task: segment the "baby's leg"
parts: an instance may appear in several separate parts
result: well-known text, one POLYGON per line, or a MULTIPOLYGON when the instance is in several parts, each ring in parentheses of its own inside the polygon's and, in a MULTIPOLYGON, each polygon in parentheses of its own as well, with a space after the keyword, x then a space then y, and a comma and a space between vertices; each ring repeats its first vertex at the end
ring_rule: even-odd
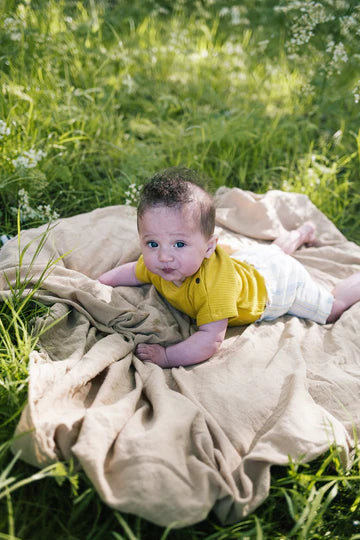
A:
POLYGON ((333 305, 332 310, 327 320, 328 324, 334 322, 342 315, 342 313, 350 307, 356 302, 360 301, 360 272, 358 272, 341 281, 337 284, 332 292, 334 296, 334 301, 333 305))
POLYGON ((296 251, 300 246, 306 243, 310 244, 314 242, 315 238, 315 227, 311 222, 306 222, 297 229, 292 231, 286 232, 279 236, 273 243, 279 246, 285 253, 290 255, 296 251))

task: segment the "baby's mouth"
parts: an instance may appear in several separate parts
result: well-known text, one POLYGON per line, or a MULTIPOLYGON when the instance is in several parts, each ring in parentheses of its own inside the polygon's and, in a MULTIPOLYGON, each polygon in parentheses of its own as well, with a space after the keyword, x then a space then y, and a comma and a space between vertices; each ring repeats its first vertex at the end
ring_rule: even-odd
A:
POLYGON ((165 273, 169 273, 169 274, 174 272, 174 269, 172 268, 164 268, 161 270, 165 273))

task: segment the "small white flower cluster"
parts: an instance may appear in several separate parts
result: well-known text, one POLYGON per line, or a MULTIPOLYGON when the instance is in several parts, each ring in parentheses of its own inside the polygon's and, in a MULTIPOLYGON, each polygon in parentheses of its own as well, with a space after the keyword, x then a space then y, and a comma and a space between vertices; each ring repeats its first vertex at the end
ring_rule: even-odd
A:
POLYGON ((36 151, 33 147, 28 151, 26 151, 15 159, 12 160, 12 163, 15 168, 25 168, 27 169, 36 167, 39 162, 46 156, 45 152, 41 150, 36 151))
MULTIPOLYGON (((305 193, 313 192, 319 186, 331 185, 336 177, 337 169, 337 162, 330 163, 323 155, 312 154, 299 161, 299 172, 294 179, 290 182, 287 180, 283 180, 281 187, 282 191, 294 191, 294 189, 300 192, 305 193)), ((333 136, 334 142, 336 145, 340 142, 342 135, 342 131, 338 130, 333 136)))
POLYGON ((124 87, 126 88, 128 94, 132 94, 136 90, 137 86, 135 81, 133 77, 128 73, 127 73, 124 77, 122 82, 124 87))
POLYGON ((360 101, 360 78, 355 85, 352 91, 352 95, 353 93, 355 103, 358 104, 360 101))
POLYGON ((128 189, 125 193, 125 204, 131 206, 137 206, 139 199, 142 187, 142 185, 138 186, 134 183, 130 184, 128 189))
POLYGON ((22 36, 20 29, 19 21, 11 17, 7 17, 4 21, 3 26, 4 24, 4 29, 8 31, 9 32, 9 36, 12 41, 20 41, 21 39, 21 34, 22 36))
POLYGON ((348 62, 348 56, 344 44, 340 42, 336 44, 332 40, 327 43, 326 51, 332 55, 331 60, 327 66, 327 70, 330 74, 335 72, 339 74, 341 73, 341 64, 348 62))
POLYGON ((249 20, 244 16, 246 12, 246 8, 238 6, 232 6, 231 8, 225 7, 221 8, 219 12, 219 16, 222 17, 230 17, 230 21, 233 26, 238 25, 241 23, 245 24, 249 24, 249 20))
MULTIPOLYGON (((18 202, 20 213, 20 219, 22 223, 32 220, 39 220, 45 222, 52 221, 58 219, 59 215, 56 211, 52 210, 50 205, 39 205, 35 208, 31 207, 29 200, 28 192, 24 189, 20 189, 18 192, 18 202)), ((17 214, 18 209, 13 207, 11 210, 13 214, 17 214)))
MULTIPOLYGON (((330 32, 326 36, 327 43, 325 49, 330 58, 326 65, 326 71, 328 75, 340 74, 343 67, 349 60, 347 50, 349 44, 352 48, 357 47, 360 35, 360 11, 359 6, 355 6, 350 2, 346 0, 338 0, 335 2, 327 2, 323 0, 292 0, 288 2, 281 0, 280 5, 274 8, 277 11, 286 14, 290 22, 290 30, 291 36, 287 44, 287 50, 293 58, 297 57, 301 51, 303 46, 309 44, 313 37, 321 31, 321 25, 332 21, 335 29, 338 23, 340 31, 338 36, 330 32)), ((315 45, 313 40, 311 45, 315 45)))
POLYGON ((290 2, 286 2, 286 5, 274 7, 275 11, 283 12, 287 14, 292 11, 296 11, 298 12, 295 16, 295 20, 291 27, 291 32, 292 36, 288 44, 288 49, 290 53, 296 52, 299 48, 308 43, 315 34, 315 29, 319 24, 331 21, 335 19, 334 15, 332 13, 328 13, 326 8, 319 2, 311 0, 294 0, 290 2))
POLYGON ((360 35, 359 24, 359 8, 357 8, 357 13, 356 11, 348 16, 344 16, 339 19, 341 32, 342 36, 349 36, 350 38, 354 35, 360 35))
POLYGON ((10 129, 7 125, 3 120, 0 120, 0 140, 4 138, 4 136, 8 136, 10 133, 10 129))

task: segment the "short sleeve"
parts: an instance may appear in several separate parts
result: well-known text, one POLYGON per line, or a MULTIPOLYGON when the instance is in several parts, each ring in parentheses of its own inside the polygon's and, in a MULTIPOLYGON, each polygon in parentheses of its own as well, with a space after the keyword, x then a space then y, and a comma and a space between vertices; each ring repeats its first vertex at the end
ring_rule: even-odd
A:
POLYGON ((150 283, 151 281, 150 274, 144 263, 144 259, 142 254, 138 260, 135 267, 135 272, 136 278, 140 281, 144 283, 150 283))

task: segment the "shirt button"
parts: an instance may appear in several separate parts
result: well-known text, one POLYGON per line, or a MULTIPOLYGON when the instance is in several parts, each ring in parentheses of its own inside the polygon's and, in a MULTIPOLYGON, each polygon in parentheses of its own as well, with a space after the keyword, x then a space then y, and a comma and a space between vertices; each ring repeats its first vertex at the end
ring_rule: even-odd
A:
POLYGON ((198 284, 200 283, 200 279, 198 276, 195 281, 196 281, 197 285, 198 284))

